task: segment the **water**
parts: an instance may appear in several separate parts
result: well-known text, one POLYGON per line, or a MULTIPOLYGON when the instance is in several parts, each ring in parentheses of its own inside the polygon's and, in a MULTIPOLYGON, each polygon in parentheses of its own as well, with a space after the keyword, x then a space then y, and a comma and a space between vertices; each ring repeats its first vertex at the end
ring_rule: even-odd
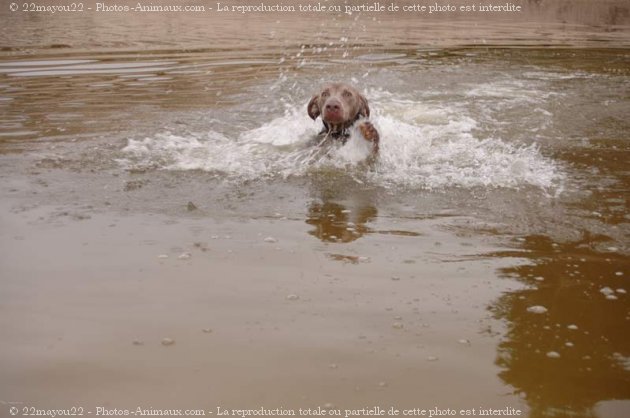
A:
MULTIPOLYGON (((366 14, 322 16, 147 14, 70 15, 12 14, 3 6, 0 12, 0 172, 3 195, 13 203, 7 213, 28 213, 40 207, 56 207, 31 224, 104 216, 142 216, 141 226, 155 215, 181 222, 253 223, 265 231, 251 237, 236 226, 235 247, 215 245, 159 250, 151 257, 196 264, 200 247, 211 253, 266 245, 268 251, 292 250, 325 254, 324 261, 347 268, 380 269, 381 254, 408 274, 382 270, 387 286, 400 286, 435 265, 474 270, 486 262, 493 268, 483 281, 488 297, 473 317, 482 321, 487 309, 504 328, 500 331, 473 329, 498 340, 482 353, 493 359, 482 367, 499 378, 504 391, 522 398, 532 416, 626 417, 630 398, 629 269, 630 51, 629 7, 622 2, 583 2, 569 9, 560 2, 526 2, 528 13, 516 20, 500 16, 467 20, 454 15, 437 18, 366 14), (365 165, 365 150, 356 138, 324 152, 308 145, 322 126, 306 115, 306 104, 319 85, 334 80, 351 82, 365 93, 382 140, 378 162, 365 165), (263 228, 269 222, 293 222, 290 227, 263 228), (298 231, 287 238, 285 228, 298 231)), ((417 324, 406 319, 422 311, 399 312, 405 323, 384 319, 383 328, 396 332, 391 344, 403 354, 415 344, 405 340, 417 324)), ((451 340, 464 349, 477 347, 467 328, 440 317, 429 319, 434 327, 454 330, 451 340)), ((280 299, 309 312, 308 290, 280 287, 280 299)), ((456 282, 441 300, 453 310, 469 290, 466 283, 456 282)), ((433 364, 450 364, 449 354, 430 350, 419 357, 433 364)), ((381 341, 369 327, 350 333, 370 335, 368 343, 378 348, 381 341)), ((169 330, 164 330, 174 351, 187 343, 169 330)), ((443 285, 437 266, 430 287, 443 285)), ((390 401, 415 399, 401 390, 390 401)), ((440 408, 447 408, 449 396, 443 396, 440 408)), ((376 295, 390 294, 383 286, 376 295)), ((364 318, 376 315, 367 308, 364 318)))

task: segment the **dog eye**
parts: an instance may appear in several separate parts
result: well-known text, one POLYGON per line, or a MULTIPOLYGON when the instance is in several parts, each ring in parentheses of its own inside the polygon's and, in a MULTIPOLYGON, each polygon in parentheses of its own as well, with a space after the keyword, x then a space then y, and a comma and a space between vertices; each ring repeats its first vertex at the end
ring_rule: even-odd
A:
POLYGON ((351 92, 350 92, 346 90, 344 92, 343 90, 343 95, 344 97, 348 97, 352 96, 351 92))

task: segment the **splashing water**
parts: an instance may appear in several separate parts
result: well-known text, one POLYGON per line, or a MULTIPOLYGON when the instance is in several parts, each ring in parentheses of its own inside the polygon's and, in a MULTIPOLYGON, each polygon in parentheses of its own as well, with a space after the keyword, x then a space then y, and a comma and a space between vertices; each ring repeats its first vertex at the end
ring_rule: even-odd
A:
POLYGON ((517 145, 495 137, 477 138, 478 121, 455 105, 433 106, 382 92, 370 92, 372 107, 377 110, 371 119, 381 134, 379 159, 375 164, 367 167, 364 162, 369 153, 369 144, 353 130, 345 145, 337 144, 330 147, 316 147, 313 141, 321 128, 321 123, 310 120, 303 110, 303 104, 288 105, 283 115, 256 128, 229 135, 213 130, 207 132, 182 135, 166 131, 142 140, 130 139, 119 162, 129 169, 202 170, 228 180, 238 181, 303 176, 319 170, 362 170, 369 182, 379 186, 430 189, 453 187, 508 187, 534 186, 546 190, 559 187, 563 178, 562 172, 553 160, 543 156, 536 145, 517 145))

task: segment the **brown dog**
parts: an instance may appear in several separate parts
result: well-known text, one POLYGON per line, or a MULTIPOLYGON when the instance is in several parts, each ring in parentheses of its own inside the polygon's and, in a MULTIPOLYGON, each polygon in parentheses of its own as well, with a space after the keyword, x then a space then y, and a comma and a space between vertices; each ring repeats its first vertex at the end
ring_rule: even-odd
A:
POLYGON ((308 115, 315 121, 320 114, 325 127, 320 134, 325 134, 324 140, 331 137, 345 142, 349 136, 348 128, 356 124, 363 137, 372 144, 372 153, 377 154, 379 146, 379 133, 370 122, 364 119, 369 117, 370 111, 366 98, 351 86, 341 83, 332 83, 324 86, 320 92, 312 97, 307 107, 308 115))

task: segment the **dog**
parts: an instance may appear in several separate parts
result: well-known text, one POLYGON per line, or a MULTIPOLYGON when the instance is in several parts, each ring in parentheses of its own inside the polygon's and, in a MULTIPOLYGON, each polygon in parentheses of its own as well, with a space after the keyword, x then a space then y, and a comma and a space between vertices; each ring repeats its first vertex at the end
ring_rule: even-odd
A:
POLYGON ((356 126, 364 139, 372 144, 371 150, 373 155, 378 154, 380 137, 378 132, 371 122, 366 119, 371 115, 367 99, 352 86, 342 83, 331 83, 326 85, 316 94, 312 98, 308 104, 307 109, 308 115, 315 121, 320 115, 325 128, 318 135, 324 138, 318 144, 322 145, 330 138, 345 143, 350 135, 349 128, 356 126))

